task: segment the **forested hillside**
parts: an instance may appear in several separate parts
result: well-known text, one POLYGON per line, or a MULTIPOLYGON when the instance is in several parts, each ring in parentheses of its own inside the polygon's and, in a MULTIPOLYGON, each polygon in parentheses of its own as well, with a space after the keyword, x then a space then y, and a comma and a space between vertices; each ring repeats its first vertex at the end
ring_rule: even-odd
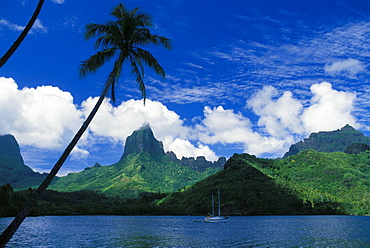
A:
POLYGON ((50 187, 50 189, 67 192, 82 190, 90 190, 107 194, 108 195, 129 198, 137 197, 141 192, 164 193, 170 193, 201 180, 215 173, 219 169, 210 168, 203 172, 196 171, 186 166, 182 166, 178 163, 170 161, 165 155, 154 158, 145 152, 141 152, 137 154, 129 154, 117 163, 109 166, 95 166, 78 173, 71 173, 64 177, 57 179, 50 187))
POLYGON ((220 187, 222 194, 221 198, 223 212, 230 214, 340 214, 370 214, 370 151, 357 155, 351 155, 339 152, 335 153, 322 153, 312 150, 306 150, 298 154, 285 159, 260 159, 247 154, 236 154, 227 161, 225 169, 210 177, 187 188, 181 192, 177 192, 172 194, 159 203, 164 207, 173 209, 182 214, 200 213, 210 211, 210 198, 220 187))

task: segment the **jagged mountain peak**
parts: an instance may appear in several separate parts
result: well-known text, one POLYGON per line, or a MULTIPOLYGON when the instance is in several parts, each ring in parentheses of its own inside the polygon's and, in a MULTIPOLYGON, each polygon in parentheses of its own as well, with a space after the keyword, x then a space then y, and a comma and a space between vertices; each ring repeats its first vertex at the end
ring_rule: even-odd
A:
POLYGON ((24 163, 23 159, 20 153, 20 150, 19 145, 14 136, 10 134, 5 134, 7 135, 0 135, 0 151, 1 159, 6 161, 7 162, 0 163, 0 168, 1 166, 8 167, 12 167, 14 166, 19 167, 23 167, 24 163))
POLYGON ((125 144, 124 150, 124 154, 122 155, 121 160, 128 156, 129 154, 145 152, 154 157, 164 156, 165 155, 163 147, 163 143, 155 138, 152 130, 149 124, 145 123, 140 129, 134 131, 131 135, 127 137, 125 144))

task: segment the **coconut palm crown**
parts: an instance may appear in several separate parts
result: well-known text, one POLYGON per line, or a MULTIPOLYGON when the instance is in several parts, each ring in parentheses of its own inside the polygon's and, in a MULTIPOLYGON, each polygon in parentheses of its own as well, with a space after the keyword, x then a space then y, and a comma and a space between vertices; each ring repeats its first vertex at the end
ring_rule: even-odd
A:
POLYGON ((102 49, 85 61, 80 64, 80 76, 84 77, 91 72, 95 72, 108 61, 115 57, 113 68, 107 79, 104 95, 110 88, 112 101, 115 102, 115 88, 121 75, 123 66, 127 63, 131 68, 131 73, 135 75, 145 103, 146 93, 144 81, 144 66, 150 67, 159 75, 165 77, 164 71, 152 54, 140 47, 151 44, 161 45, 168 49, 171 49, 170 40, 166 38, 152 34, 149 28, 153 26, 150 15, 140 12, 138 7, 130 11, 120 4, 112 11, 111 15, 115 17, 116 21, 109 21, 105 24, 99 24, 91 23, 86 26, 85 39, 90 39, 96 37, 95 48, 102 49))

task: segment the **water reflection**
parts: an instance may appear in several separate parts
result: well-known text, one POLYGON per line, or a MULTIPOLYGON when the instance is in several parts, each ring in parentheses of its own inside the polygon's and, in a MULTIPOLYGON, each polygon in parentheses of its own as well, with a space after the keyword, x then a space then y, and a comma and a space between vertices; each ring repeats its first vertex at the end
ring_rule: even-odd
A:
MULTIPOLYGON (((266 216, 230 217, 229 223, 208 223, 200 222, 204 217, 174 216, 48 216, 27 218, 9 244, 9 247, 370 247, 370 217, 358 216, 266 216)), ((0 218, 0 226, 1 230, 5 229, 11 218, 0 218)))

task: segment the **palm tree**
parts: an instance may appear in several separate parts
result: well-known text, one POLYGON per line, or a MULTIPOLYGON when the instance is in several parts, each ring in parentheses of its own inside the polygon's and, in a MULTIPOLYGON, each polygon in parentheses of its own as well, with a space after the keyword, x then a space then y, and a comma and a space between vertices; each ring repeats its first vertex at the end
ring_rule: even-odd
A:
POLYGON ((170 40, 160 36, 152 35, 149 28, 152 26, 151 17, 144 13, 139 12, 138 8, 129 11, 120 3, 111 14, 117 19, 114 21, 109 21, 105 24, 95 24, 93 23, 86 25, 85 38, 89 39, 94 37, 98 37, 95 44, 96 48, 103 48, 80 65, 80 75, 85 76, 90 72, 94 72, 109 60, 115 57, 113 68, 109 75, 102 93, 93 109, 83 124, 52 169, 22 210, 7 228, 0 236, 0 247, 4 247, 29 213, 41 193, 44 192, 53 179, 92 120, 106 96, 109 90, 111 90, 112 99, 114 102, 115 87, 121 75, 122 67, 126 62, 131 67, 131 71, 135 76, 145 102, 146 95, 144 81, 144 67, 145 65, 153 69, 158 75, 165 76, 164 70, 159 64, 157 60, 147 51, 140 47, 151 44, 162 45, 167 49, 171 49, 170 40))
POLYGON ((39 2, 34 12, 26 26, 23 30, 20 35, 17 39, 9 49, 0 60, 0 68, 3 66, 16 50, 22 42, 32 27, 38 16, 40 12, 44 2, 44 0, 39 0, 39 2))

